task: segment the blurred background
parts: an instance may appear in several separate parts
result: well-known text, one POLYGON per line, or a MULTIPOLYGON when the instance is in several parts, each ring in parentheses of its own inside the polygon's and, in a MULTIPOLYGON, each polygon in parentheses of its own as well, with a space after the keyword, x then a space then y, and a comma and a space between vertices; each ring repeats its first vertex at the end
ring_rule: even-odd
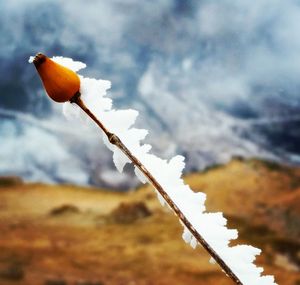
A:
POLYGON ((269 158, 294 164, 299 164, 299 115, 300 41, 299 28, 300 6, 298 1, 225 1, 183 1, 179 0, 141 1, 130 0, 122 1, 14 1, 0 1, 1 12, 0 65, 1 78, 0 123, 1 146, 0 151, 0 174, 16 174, 30 181, 64 182, 126 188, 137 184, 133 177, 117 173, 111 163, 111 155, 97 139, 100 135, 91 131, 82 136, 79 125, 74 129, 61 115, 61 106, 50 101, 45 95, 34 67, 26 62, 28 57, 40 51, 50 56, 60 55, 87 62, 88 68, 82 71, 82 75, 110 80, 113 86, 109 94, 114 100, 115 108, 133 108, 141 111, 137 125, 150 130, 148 141, 154 145, 154 152, 166 158, 176 154, 182 154, 186 157, 187 171, 196 171, 213 164, 227 162, 233 156, 269 158))
POLYGON ((21 284, 41 284, 52 285, 79 284, 83 285, 122 284, 231 284, 216 267, 207 264, 208 257, 202 252, 196 253, 187 248, 180 239, 181 230, 176 219, 160 209, 155 196, 147 186, 129 194, 103 191, 98 187, 121 191, 140 187, 130 168, 126 166, 125 173, 119 174, 113 166, 111 152, 103 146, 100 133, 81 124, 66 120, 62 114, 62 105, 52 102, 45 94, 34 67, 28 63, 29 56, 42 52, 49 56, 64 56, 85 62, 88 67, 79 73, 85 76, 110 80, 113 85, 108 96, 114 99, 114 107, 120 109, 134 108, 141 113, 135 126, 150 130, 146 142, 153 145, 153 153, 167 159, 180 153, 186 157, 186 180, 195 190, 208 193, 208 210, 223 211, 233 227, 239 228, 242 240, 261 247, 265 254, 258 261, 283 284, 299 285, 300 243, 300 155, 300 92, 300 3, 296 0, 281 1, 277 0, 244 1, 172 0, 139 1, 135 0, 77 0, 69 1, 47 0, 0 0, 0 177, 0 231, 0 284, 11 284, 12 280, 21 284), (88 190, 78 185, 93 187, 88 190))

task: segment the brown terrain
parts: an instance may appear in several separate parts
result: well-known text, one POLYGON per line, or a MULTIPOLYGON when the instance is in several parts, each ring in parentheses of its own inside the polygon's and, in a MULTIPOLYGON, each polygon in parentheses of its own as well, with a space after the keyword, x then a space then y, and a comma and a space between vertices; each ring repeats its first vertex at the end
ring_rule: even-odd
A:
MULTIPOLYGON (((66 185, 25 184, 18 178, 1 178, 0 186, 0 284, 35 285, 167 285, 175 284, 181 285, 229 285, 233 282, 224 275, 218 266, 209 263, 209 255, 200 247, 194 250, 182 241, 182 227, 175 216, 161 207, 151 187, 147 186, 125 193, 66 185)), ((211 211, 223 211, 228 219, 230 227, 238 228, 240 233, 238 243, 247 243, 261 248, 264 252, 258 257, 257 264, 264 266, 266 274, 273 274, 280 285, 300 285, 300 169, 257 160, 246 160, 236 159, 224 166, 217 166, 201 173, 194 173, 185 177, 186 182, 195 190, 207 193, 207 208, 211 211)))

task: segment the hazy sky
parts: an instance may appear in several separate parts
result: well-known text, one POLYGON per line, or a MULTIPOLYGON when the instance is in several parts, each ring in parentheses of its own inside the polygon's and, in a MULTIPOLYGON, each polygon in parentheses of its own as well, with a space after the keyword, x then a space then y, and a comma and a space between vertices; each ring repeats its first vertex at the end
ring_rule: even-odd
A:
POLYGON ((33 67, 27 64, 27 57, 39 51, 51 55, 62 55, 87 62, 88 67, 82 74, 113 81, 110 95, 118 108, 137 108, 142 115, 138 125, 150 129, 149 141, 155 145, 154 151, 166 157, 178 152, 186 156, 189 169, 200 169, 210 164, 227 161, 232 155, 271 157, 298 162, 300 136, 299 132, 300 24, 300 1, 263 0, 257 1, 244 0, 202 1, 165 0, 149 1, 126 0, 34 1, 1 1, 0 38, 0 117, 0 173, 16 173, 29 179, 53 181, 72 181, 83 183, 110 184, 111 176, 115 177, 116 184, 126 185, 130 178, 116 175, 110 162, 110 153, 102 148, 95 132, 82 128, 83 136, 73 131, 72 124, 61 117, 61 106, 50 102, 43 92, 33 67), (69 166, 67 171, 63 165, 69 166))

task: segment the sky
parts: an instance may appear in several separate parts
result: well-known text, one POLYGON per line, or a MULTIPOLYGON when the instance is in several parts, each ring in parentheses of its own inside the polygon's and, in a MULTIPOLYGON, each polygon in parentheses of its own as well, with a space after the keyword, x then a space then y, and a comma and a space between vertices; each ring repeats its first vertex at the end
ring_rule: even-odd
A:
POLYGON ((27 61, 29 56, 41 51, 49 56, 61 55, 85 62, 89 66, 81 73, 86 76, 110 80, 113 85, 108 95, 113 99, 116 108, 134 108, 140 112, 138 127, 149 129, 150 133, 146 141, 154 145, 153 152, 165 158, 181 153, 186 157, 187 171, 196 171, 217 163, 226 163, 234 156, 257 157, 298 164, 300 149, 299 117, 300 89, 300 36, 299 32, 300 2, 295 0, 281 1, 277 0, 243 1, 232 0, 214 1, 155 0, 151 1, 121 0, 85 0, 63 1, 14 0, 0 2, 1 17, 0 22, 0 175, 17 174, 29 181, 60 182, 97 185, 118 188, 125 188, 136 185, 129 168, 125 174, 118 174, 113 166, 110 152, 101 144, 101 134, 94 128, 69 122, 61 114, 62 106, 50 101, 45 95, 35 70, 27 61))

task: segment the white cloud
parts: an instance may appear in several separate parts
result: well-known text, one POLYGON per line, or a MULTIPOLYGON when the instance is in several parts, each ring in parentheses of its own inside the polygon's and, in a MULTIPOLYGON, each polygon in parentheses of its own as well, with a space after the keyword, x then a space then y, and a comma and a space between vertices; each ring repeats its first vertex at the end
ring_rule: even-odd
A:
MULTIPOLYGON (((190 158, 188 167, 199 168, 210 163, 224 160, 235 154, 264 156, 268 147, 268 137, 256 132, 254 120, 270 120, 274 116, 280 121, 288 118, 282 114, 295 115, 289 108, 299 113, 300 37, 299 31, 300 6, 297 0, 283 1, 273 0, 249 1, 228 0, 220 1, 192 1, 180 2, 186 8, 180 10, 177 6, 179 2, 171 0, 143 1, 134 0, 124 1, 115 0, 61 1, 55 0, 49 1, 27 0, 23 1, 7 1, 0 4, 2 10, 0 48, 2 82, 17 82, 15 71, 22 65, 16 55, 26 53, 31 54, 37 51, 47 51, 52 55, 70 56, 88 63, 89 69, 84 70, 83 74, 112 81, 111 96, 117 99, 118 107, 139 109, 141 116, 138 126, 150 128, 149 139, 157 152, 171 155, 178 151, 187 153, 190 158), (280 105, 276 109, 269 106, 269 102, 280 105), (248 124, 246 118, 251 117, 252 121, 248 124), (280 110, 281 104, 288 110, 280 110)), ((23 110, 37 110, 36 101, 38 97, 33 89, 33 69, 28 65, 26 74, 21 70, 20 80, 30 95, 26 106, 22 106, 23 110)), ((84 149, 85 167, 91 172, 91 166, 107 170, 110 166, 107 161, 97 162, 89 150, 97 148, 98 142, 95 138, 95 143, 80 141, 84 149)), ((57 117, 61 107, 52 104, 52 117, 57 117)), ((60 129, 68 129, 68 125, 61 118, 60 129)), ((11 98, 19 101, 19 94, 13 94, 11 98)), ((54 155, 51 163, 61 163, 54 155)))

